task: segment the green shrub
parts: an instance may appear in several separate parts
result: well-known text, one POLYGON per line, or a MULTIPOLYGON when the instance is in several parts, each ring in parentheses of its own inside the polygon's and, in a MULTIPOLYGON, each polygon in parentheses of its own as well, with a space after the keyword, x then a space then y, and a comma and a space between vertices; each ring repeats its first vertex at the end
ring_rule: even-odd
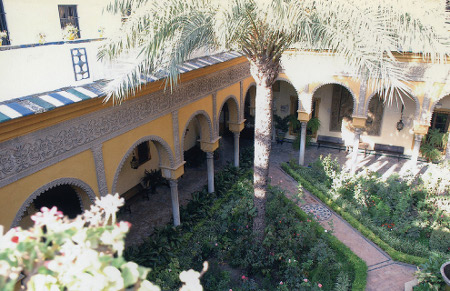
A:
POLYGON ((441 266, 446 262, 450 261, 450 255, 444 255, 432 254, 425 263, 421 264, 416 274, 419 284, 414 290, 444 290, 446 284, 443 279, 440 270, 441 266))
POLYGON ((434 249, 438 250, 442 252, 449 252, 450 250, 450 231, 447 229, 441 227, 441 228, 434 229, 431 234, 429 243, 431 248, 434 249))

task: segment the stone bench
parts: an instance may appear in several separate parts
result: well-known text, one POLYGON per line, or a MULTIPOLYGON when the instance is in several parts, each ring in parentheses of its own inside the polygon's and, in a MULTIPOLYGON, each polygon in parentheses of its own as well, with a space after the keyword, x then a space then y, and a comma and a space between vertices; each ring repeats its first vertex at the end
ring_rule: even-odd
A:
POLYGON ((398 146, 394 146, 382 144, 375 143, 374 147, 375 155, 380 155, 384 153, 385 154, 388 156, 397 157, 398 161, 400 160, 400 159, 403 155, 404 151, 404 147, 398 146))
POLYGON ((339 152, 344 149, 345 149, 345 144, 342 138, 336 137, 319 135, 316 142, 317 144, 317 148, 320 148, 320 146, 330 147, 331 148, 335 148, 339 149, 339 152))

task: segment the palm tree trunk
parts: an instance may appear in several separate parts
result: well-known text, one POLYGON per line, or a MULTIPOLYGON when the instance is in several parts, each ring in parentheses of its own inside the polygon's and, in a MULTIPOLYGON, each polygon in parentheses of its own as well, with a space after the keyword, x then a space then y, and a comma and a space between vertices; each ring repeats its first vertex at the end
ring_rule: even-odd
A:
POLYGON ((269 169, 269 160, 271 148, 272 122, 272 110, 273 98, 272 85, 278 73, 278 65, 271 62, 266 62, 262 61, 255 63, 251 61, 251 73, 256 82, 256 91, 255 130, 254 153, 254 204, 257 210, 257 215, 254 220, 253 225, 253 231, 260 243, 264 239, 266 197, 269 169))

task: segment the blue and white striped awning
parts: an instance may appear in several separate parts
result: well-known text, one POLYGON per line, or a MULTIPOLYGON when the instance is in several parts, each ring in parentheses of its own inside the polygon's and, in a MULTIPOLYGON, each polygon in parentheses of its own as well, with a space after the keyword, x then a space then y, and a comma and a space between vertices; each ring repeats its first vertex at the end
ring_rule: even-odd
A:
MULTIPOLYGON (((101 80, 90 84, 77 87, 63 88, 55 91, 18 98, 10 100, 4 102, 0 102, 0 123, 5 121, 52 110, 56 108, 94 98, 106 96, 103 90, 109 81, 101 80)), ((216 64, 228 61, 241 56, 241 54, 234 52, 226 52, 210 56, 206 56, 190 60, 179 66, 179 71, 181 74, 216 64)), ((166 73, 159 72, 154 75, 145 76, 141 76, 142 83, 150 83, 165 78, 166 73)))

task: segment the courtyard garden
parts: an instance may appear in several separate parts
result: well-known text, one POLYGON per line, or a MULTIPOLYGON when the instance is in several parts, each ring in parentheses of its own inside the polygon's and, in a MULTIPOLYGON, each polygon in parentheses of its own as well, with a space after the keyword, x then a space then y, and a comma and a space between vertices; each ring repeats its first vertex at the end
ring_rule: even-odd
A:
MULTIPOLYGON (((401 176, 394 174, 384 180, 379 174, 365 170, 354 176, 340 170, 339 164, 329 156, 321 158, 307 167, 300 166, 294 161, 282 165, 283 169, 295 179, 305 189, 320 199, 365 236, 384 250, 395 260, 417 265, 438 277, 438 264, 449 260, 450 244, 450 198, 449 193, 450 185, 449 164, 430 165, 427 173, 417 179, 411 175, 401 176)), ((427 280, 423 275, 418 277, 427 280)))
POLYGON ((208 261, 209 269, 202 278, 202 286, 206 290, 365 290, 367 268, 365 263, 328 232, 291 202, 279 188, 270 188, 266 212, 266 223, 265 236, 261 246, 257 243, 252 230, 252 221, 257 212, 253 204, 252 170, 248 170, 252 160, 252 154, 243 153, 244 160, 239 168, 227 167, 216 175, 216 192, 209 195, 205 189, 192 194, 192 199, 181 211, 182 226, 175 228, 171 226, 162 227, 156 231, 141 245, 128 248, 125 252, 125 257, 151 269, 148 279, 160 286, 164 290, 176 290, 181 286, 178 278, 180 271, 191 268, 201 271, 203 262, 208 261))

